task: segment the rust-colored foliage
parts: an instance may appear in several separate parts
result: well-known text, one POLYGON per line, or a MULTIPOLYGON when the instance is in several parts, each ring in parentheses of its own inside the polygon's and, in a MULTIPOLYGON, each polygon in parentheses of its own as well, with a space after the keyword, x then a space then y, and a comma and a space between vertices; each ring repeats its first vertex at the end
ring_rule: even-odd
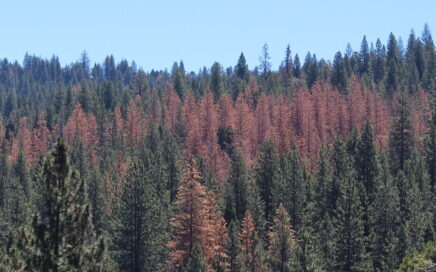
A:
POLYGON ((190 91, 185 99, 185 103, 183 107, 183 116, 185 124, 185 150, 187 154, 195 154, 193 155, 199 154, 200 132, 200 126, 198 112, 198 108, 194 96, 190 91))
POLYGON ((220 148, 218 144, 217 134, 218 126, 217 111, 214 102, 213 94, 209 91, 200 101, 199 110, 199 130, 200 135, 199 150, 199 155, 205 159, 207 168, 214 172, 220 183, 224 181, 228 162, 225 154, 220 148))
POLYGON ((174 270, 189 256, 195 244, 198 243, 201 247, 209 268, 210 269, 217 267, 225 267, 225 263, 222 263, 222 258, 226 256, 225 245, 228 234, 224 219, 218 210, 213 193, 207 193, 205 187, 201 185, 198 181, 201 177, 199 172, 196 168, 195 160, 192 159, 185 169, 182 182, 178 189, 177 200, 175 203, 176 215, 172 218, 170 223, 174 230, 172 238, 168 245, 171 251, 171 258, 170 263, 174 270))
POLYGON ((418 139, 417 146, 420 151, 423 147, 423 141, 428 125, 431 116, 431 112, 429 98, 429 94, 423 91, 419 91, 417 94, 412 97, 412 106, 411 110, 412 120, 414 120, 414 133, 418 139))
POLYGON ((208 192, 208 196, 206 202, 206 222, 205 226, 208 226, 205 230, 206 243, 206 247, 203 252, 207 262, 213 269, 213 270, 218 272, 219 268, 225 268, 226 264, 224 261, 227 256, 225 247, 228 235, 228 231, 226 225, 226 223, 217 206, 213 192, 208 192))
POLYGON ((47 127, 47 123, 45 119, 43 114, 39 114, 38 116, 37 127, 34 128, 32 132, 31 141, 31 154, 28 160, 30 164, 32 164, 36 162, 40 156, 44 155, 47 150, 48 150, 49 144, 51 137, 51 135, 47 127))
POLYGON ((97 121, 94 115, 91 113, 86 114, 80 104, 77 104, 74 109, 69 118, 65 127, 65 137, 68 143, 71 145, 76 137, 80 137, 86 149, 91 162, 96 166, 96 162, 97 152, 99 147, 98 138, 97 121))
POLYGON ((274 125, 275 130, 274 137, 275 142, 279 152, 284 153, 290 150, 292 142, 291 140, 292 138, 291 117, 290 104, 287 98, 283 94, 279 99, 278 104, 274 108, 275 112, 274 125))
POLYGON ((179 119, 178 120, 178 116, 180 113, 180 99, 178 95, 176 93, 172 85, 168 83, 166 91, 166 95, 164 103, 164 108, 165 124, 169 132, 173 133, 171 134, 176 134, 176 126, 179 119))
POLYGON ((252 246, 255 235, 255 227, 253 222, 253 218, 250 212, 248 211, 247 210, 242 221, 241 226, 241 231, 239 235, 239 238, 241 242, 241 248, 244 253, 245 257, 244 261, 247 266, 251 268, 253 261, 252 246))
POLYGON ((256 135, 255 148, 257 149, 264 142, 271 139, 272 132, 271 123, 271 115, 270 115, 268 103, 266 95, 262 93, 259 98, 256 109, 256 128, 253 134, 256 135))
POLYGON ((219 124, 222 128, 233 127, 235 122, 234 117, 235 112, 233 103, 232 98, 227 94, 223 94, 225 95, 222 95, 219 101, 219 107, 218 116, 219 124))
POLYGON ((244 157, 244 161, 249 165, 251 165, 253 156, 251 146, 252 142, 251 138, 253 133, 253 122, 254 118, 249 105, 246 100, 244 95, 240 95, 237 99, 235 105, 235 119, 233 133, 234 131, 234 144, 242 153, 244 157))
POLYGON ((171 258, 170 263, 176 269, 184 259, 190 254, 193 249, 195 244, 199 243, 202 248, 203 252, 208 253, 208 239, 207 234, 210 233, 210 226, 207 222, 207 196, 205 188, 197 181, 201 178, 199 171, 196 168, 195 161, 193 160, 188 164, 183 174, 183 179, 178 189, 177 200, 175 203, 176 215, 172 218, 170 223, 174 230, 172 238, 168 245, 171 251, 171 258))
POLYGON ((141 105, 141 99, 139 95, 134 98, 134 99, 130 100, 127 110, 126 126, 125 126, 127 142, 131 147, 138 147, 140 143, 144 136, 144 126, 142 110, 141 105))

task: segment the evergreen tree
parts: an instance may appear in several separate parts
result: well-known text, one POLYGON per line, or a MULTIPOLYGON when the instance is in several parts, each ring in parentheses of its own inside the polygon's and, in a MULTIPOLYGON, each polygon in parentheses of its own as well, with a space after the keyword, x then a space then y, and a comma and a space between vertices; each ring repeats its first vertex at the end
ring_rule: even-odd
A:
POLYGON ((346 68, 341 54, 340 52, 337 52, 334 58, 333 64, 333 68, 331 78, 332 85, 334 86, 343 93, 346 93, 348 84, 346 68))
POLYGON ((260 195, 264 203, 264 210, 265 216, 267 220, 272 220, 272 216, 274 212, 274 208, 278 203, 278 195, 274 194, 277 190, 278 187, 279 169, 278 159, 274 145, 273 141, 267 141, 260 148, 256 171, 256 179, 258 187, 259 187, 260 195))
POLYGON ((289 44, 286 49, 285 56, 281 69, 282 70, 281 75, 282 73, 283 86, 286 94, 289 94, 290 92, 293 74, 293 64, 290 47, 289 44))
POLYGON ((432 37, 430 29, 428 25, 429 24, 425 24, 423 33, 422 34, 422 40, 424 44, 426 64, 425 71, 423 75, 424 87, 428 92, 434 91, 435 86, 436 82, 436 59, 435 46, 432 37))
POLYGON ((216 62, 212 65, 211 69, 211 73, 210 88, 214 96, 214 100, 217 101, 220 97, 224 90, 223 91, 222 76, 222 71, 221 73, 222 68, 220 64, 216 62))
POLYGON ((411 95, 412 94, 416 93, 419 87, 419 71, 417 65, 417 41, 413 29, 408 39, 407 50, 405 56, 405 70, 406 68, 405 75, 406 87, 411 95))
POLYGON ((281 178, 279 178, 282 184, 277 186, 278 190, 274 193, 280 200, 290 215, 294 228, 299 229, 302 221, 303 211, 307 202, 306 195, 307 189, 306 187, 309 181, 305 179, 306 175, 304 165, 300 158, 298 151, 292 151, 287 158, 281 159, 281 178))
POLYGON ((395 174, 399 170, 403 170, 406 160, 410 159, 412 152, 414 148, 414 141, 413 125, 410 114, 410 105, 408 101, 406 96, 403 94, 399 96, 395 110, 395 117, 391 128, 389 142, 389 151, 392 170, 395 174))
POLYGON ((334 267, 335 271, 369 271, 368 262, 364 247, 364 228, 362 218, 362 208, 360 198, 360 184, 356 182, 354 170, 352 167, 350 158, 344 150, 344 147, 338 147, 339 149, 335 154, 336 173, 334 178, 338 180, 340 190, 336 205, 335 214, 333 225, 335 225, 334 236, 334 267), (342 164, 339 166, 339 162, 342 164))
POLYGON ((387 61, 386 66, 387 68, 386 87, 387 94, 390 96, 396 91, 400 91, 400 72, 401 68, 400 57, 400 50, 395 36, 391 33, 389 37, 387 48, 387 61))
POLYGON ((178 68, 173 72, 175 73, 174 77, 173 84, 175 90, 179 96, 179 97, 182 101, 185 97, 186 92, 185 88, 184 77, 185 76, 178 68))
POLYGON ((85 180, 79 180, 77 172, 70 167, 67 157, 66 145, 59 139, 55 148, 45 161, 42 174, 45 192, 43 209, 35 216, 31 225, 22 231, 16 242, 22 248, 21 252, 16 250, 8 250, 11 255, 8 264, 15 264, 20 257, 20 253, 24 252, 25 263, 20 265, 24 270, 39 271, 92 271, 105 271, 105 248, 103 240, 95 237, 90 219, 90 211, 87 202, 85 180))
POLYGON ((237 150, 232 157, 228 182, 228 198, 226 204, 226 208, 225 217, 227 221, 234 220, 241 222, 248 207, 248 202, 247 198, 248 190, 248 176, 243 159, 242 154, 237 150))
POLYGON ((182 271, 191 272, 208 272, 207 268, 203 255, 201 247, 197 242, 192 250, 192 254, 189 256, 186 267, 187 268, 182 271))
POLYGON ((375 189, 373 208, 370 218, 370 224, 372 225, 371 234, 371 252, 372 264, 375 271, 392 271, 397 265, 399 260, 394 248, 397 242, 398 221, 397 216, 399 212, 398 192, 391 176, 387 161, 384 157, 381 162, 380 175, 377 176, 377 185, 375 189))
POLYGON ((432 191, 436 190, 435 184, 436 186, 436 104, 432 104, 432 115, 429 124, 429 128, 427 132, 427 135, 425 139, 425 155, 427 166, 427 170, 430 177, 430 183, 432 191))
MULTIPOLYGON (((379 169, 378 170, 377 154, 374 139, 373 131, 370 123, 367 122, 363 132, 357 144, 357 152, 355 157, 356 167, 356 176, 357 180, 363 184, 366 194, 368 198, 368 205, 371 205, 373 196, 375 192, 376 183, 376 179, 378 175, 379 169)), ((361 198, 362 202, 365 199, 361 198)))
POLYGON ((166 271, 166 263, 168 254, 166 245, 168 236, 167 224, 168 220, 168 212, 161 198, 154 185, 150 174, 141 163, 134 162, 129 169, 125 180, 120 200, 120 204, 115 214, 114 232, 114 250, 120 271, 166 271))
POLYGON ((227 244, 228 266, 228 271, 233 272, 245 271, 245 267, 241 245, 238 234, 239 230, 238 225, 236 221, 232 220, 229 225, 229 235, 227 244))
POLYGON ((311 55, 309 51, 306 57, 305 62, 303 66, 303 68, 306 78, 307 85, 310 89, 312 86, 317 80, 319 76, 319 72, 317 59, 315 54, 311 55))
POLYGON ((385 75, 385 68, 386 56, 385 47, 384 47, 379 39, 377 39, 376 46, 375 56, 374 71, 374 80, 376 84, 383 82, 384 77, 385 75))
POLYGON ((249 79, 249 74, 248 65, 246 64, 246 60, 244 55, 241 51, 241 54, 235 67, 235 73, 238 78, 245 81, 247 84, 249 79))
POLYGON ((4 153, 0 155, 0 174, 1 172, 0 179, 0 212, 3 207, 5 202, 6 196, 6 187, 10 179, 9 166, 7 159, 7 155, 8 154, 4 153))
POLYGON ((370 53, 368 43, 366 39, 366 36, 364 36, 362 41, 361 43, 361 47, 359 56, 360 60, 360 75, 369 74, 370 72, 371 67, 370 58, 370 53))
POLYGON ((294 63, 293 76, 296 78, 301 78, 301 64, 298 54, 296 54, 294 59, 294 63))
POLYGON ((295 249, 295 235, 294 231, 291 227, 290 222, 290 218, 282 204, 280 204, 278 208, 274 217, 274 223, 269 234, 269 256, 272 270, 282 272, 293 271, 292 267, 294 262, 293 257, 293 252, 295 249))

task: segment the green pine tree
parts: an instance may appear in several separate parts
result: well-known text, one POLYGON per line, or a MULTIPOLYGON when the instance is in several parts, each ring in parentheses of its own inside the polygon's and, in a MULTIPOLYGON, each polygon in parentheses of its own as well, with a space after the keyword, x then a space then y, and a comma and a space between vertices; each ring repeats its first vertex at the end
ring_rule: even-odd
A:
POLYGON ((239 229, 238 224, 236 221, 232 220, 229 225, 229 235, 227 244, 228 266, 228 271, 232 272, 236 272, 245 271, 245 266, 244 262, 243 253, 241 249, 241 245, 238 234, 239 234, 239 229))
POLYGON ((16 238, 13 246, 8 250, 9 256, 6 263, 15 268, 19 267, 28 271, 54 272, 63 271, 106 271, 105 246, 103 240, 95 236, 92 226, 89 206, 87 202, 86 181, 79 179, 78 173, 70 167, 67 156, 67 148, 63 141, 59 139, 53 151, 45 160, 42 175, 44 186, 44 206, 34 218, 32 224, 22 230, 16 238))
POLYGON ((205 261, 204 258, 201 247, 198 243, 196 243, 193 249, 191 254, 188 258, 186 266, 186 268, 182 268, 181 271, 188 272, 207 272, 207 266, 205 261))
POLYGON ((404 170, 405 162, 410 159, 414 148, 415 139, 413 131, 413 125, 411 117, 410 109, 410 105, 407 98, 405 94, 401 94, 398 99, 396 107, 395 116, 391 129, 390 133, 389 144, 390 160, 393 173, 396 173, 400 170, 404 170))
POLYGON ((279 203, 278 195, 273 193, 275 193, 279 185, 280 170, 279 166, 279 162, 275 147, 273 141, 266 141, 260 148, 256 171, 256 178, 257 184, 259 188, 260 194, 265 206, 264 209, 264 213, 267 220, 272 221, 272 216, 273 216, 275 207, 277 207, 279 203))
POLYGON ((129 169, 125 179, 119 206, 116 211, 113 231, 114 237, 114 254, 118 263, 120 271, 165 271, 167 258, 168 254, 166 245, 168 237, 168 212, 163 200, 156 187, 153 170, 149 168, 145 168, 141 162, 134 162, 129 169))

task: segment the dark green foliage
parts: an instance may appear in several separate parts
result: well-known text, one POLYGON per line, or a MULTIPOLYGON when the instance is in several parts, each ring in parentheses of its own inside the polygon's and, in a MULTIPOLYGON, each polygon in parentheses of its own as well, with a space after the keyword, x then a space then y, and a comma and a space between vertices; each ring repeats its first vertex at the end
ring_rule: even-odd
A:
POLYGON ((221 71, 222 69, 221 65, 217 62, 216 62, 212 65, 211 69, 211 73, 210 88, 214 96, 214 100, 217 101, 223 92, 223 88, 221 71))
POLYGON ((230 126, 226 128, 219 127, 218 130, 217 134, 218 138, 218 143, 221 149, 225 151, 229 156, 232 156, 234 151, 233 149, 234 149, 232 145, 233 143, 233 130, 230 126))
POLYGON ((312 57, 309 51, 306 57, 305 62, 303 66, 304 74, 305 72, 307 85, 310 89, 311 88, 313 84, 317 81, 319 74, 318 64, 315 53, 312 57))
POLYGON ((280 185, 278 185, 279 190, 274 194, 279 197, 279 201, 284 204, 285 207, 289 213, 291 219, 292 225, 295 229, 299 229, 300 225, 301 224, 305 206, 308 200, 306 197, 307 191, 307 187, 310 181, 306 179, 305 167, 300 158, 298 151, 293 151, 285 158, 280 159, 281 168, 280 185))
POLYGON ((376 179, 378 175, 379 169, 376 150, 372 128, 368 121, 363 132, 357 144, 357 151, 355 155, 356 173, 356 179, 364 185, 365 192, 368 197, 369 206, 372 202, 371 196, 373 196, 376 188, 376 179))
POLYGON ((401 237, 397 237, 399 220, 397 216, 399 212, 398 192, 390 173, 386 158, 383 158, 381 165, 380 174, 377 179, 377 185, 372 206, 372 214, 370 215, 371 233, 371 252, 372 264, 375 271, 390 271, 397 266, 400 259, 395 250, 395 246, 400 238, 401 237))
POLYGON ((369 74, 371 71, 370 53, 368 43, 366 39, 366 36, 364 36, 362 41, 361 43, 361 47, 359 56, 360 60, 360 70, 359 68, 360 75, 369 74))
POLYGON ((301 76, 301 64, 298 54, 296 54, 294 60, 294 65, 293 74, 295 78, 300 78, 301 76))
POLYGON ((401 68, 400 57, 400 50, 395 36, 391 33, 389 37, 387 48, 387 60, 386 65, 387 71, 386 86, 386 90, 388 95, 392 95, 396 91, 400 91, 400 72, 401 68))
POLYGON ((436 189, 435 187, 436 183, 436 104, 433 103, 432 108, 432 114, 431 119, 429 123, 429 129, 427 133, 427 136, 425 140, 425 155, 427 166, 427 170, 429 174, 430 180, 431 189, 433 190, 436 189))
POLYGON ((245 271, 245 264, 244 262, 243 253, 241 249, 241 244, 239 238, 239 230, 237 222, 233 221, 231 221, 229 225, 229 235, 227 244, 228 264, 228 271, 233 272, 245 271))
POLYGON ((228 182, 226 209, 224 215, 227 222, 233 220, 241 222, 243 218, 248 207, 248 202, 247 198, 248 192, 248 175, 242 155, 239 151, 236 151, 232 157, 228 182))
POLYGON ((374 82, 378 84, 382 82, 385 76, 385 70, 386 54, 384 45, 381 44, 380 39, 377 39, 375 52, 375 56, 374 71, 374 82))
POLYGON ((346 69, 344 61, 340 52, 338 52, 335 56, 333 63, 333 68, 331 78, 332 85, 334 86, 343 93, 347 93, 348 78, 346 69))
POLYGON ((276 150, 272 141, 266 141, 262 146, 260 150, 257 164, 256 173, 256 181, 259 188, 260 195, 264 203, 264 213, 267 220, 271 220, 275 209, 278 205, 279 201, 279 195, 276 193, 279 187, 279 182, 280 172, 278 156, 276 150))
POLYGON ((397 104, 395 110, 395 117, 391 128, 389 141, 390 155, 390 160, 393 173, 397 172, 404 169, 405 163, 411 156, 414 149, 415 137, 414 138, 412 119, 411 121, 410 105, 405 95, 401 94, 398 98, 397 104))
POLYGON ((6 194, 6 187, 8 183, 10 178, 9 167, 7 159, 7 156, 4 152, 0 157, 0 209, 3 208, 5 202, 6 194))
POLYGON ((175 90, 179 96, 182 101, 184 98, 186 93, 184 79, 185 74, 181 72, 179 68, 176 68, 175 72, 174 70, 173 73, 174 74, 173 77, 174 77, 173 84, 175 90))
POLYGON ((247 83, 248 83, 249 75, 248 65, 246 64, 246 60, 244 55, 242 52, 235 67, 235 73, 238 78, 245 81, 247 83))
POLYGON ((367 256, 365 256, 364 239, 364 227, 362 219, 362 206, 359 195, 362 189, 360 184, 356 182, 355 173, 352 167, 350 158, 345 151, 344 146, 339 143, 335 148, 334 159, 336 167, 334 177, 339 184, 339 194, 337 199, 333 223, 335 226, 333 239, 334 241, 334 266, 335 271, 368 271, 369 265, 367 256))
POLYGON ((196 242, 193 249, 191 254, 188 259, 185 270, 182 267, 181 271, 192 272, 205 272, 207 271, 207 267, 205 262, 201 248, 201 246, 197 243, 196 242))
POLYGON ((165 271, 168 252, 166 245, 168 237, 168 228, 167 224, 169 216, 168 211, 157 190, 154 178, 156 178, 152 169, 144 167, 141 162, 135 162, 129 169, 124 182, 124 187, 121 196, 119 206, 115 214, 115 220, 113 229, 114 239, 114 253, 119 266, 120 271, 165 271))
POLYGON ((19 266, 34 271, 61 271, 66 269, 72 271, 76 270, 85 271, 102 271, 103 267, 101 263, 104 259, 105 246, 101 240, 95 237, 90 219, 90 210, 87 202, 85 181, 78 178, 77 172, 70 167, 67 157, 66 147, 62 140, 58 140, 56 147, 45 161, 42 174, 45 192, 43 209, 34 217, 32 223, 18 235, 14 244, 18 247, 14 249, 13 247, 8 250, 10 255, 6 262, 11 265, 18 264, 23 261, 19 266))

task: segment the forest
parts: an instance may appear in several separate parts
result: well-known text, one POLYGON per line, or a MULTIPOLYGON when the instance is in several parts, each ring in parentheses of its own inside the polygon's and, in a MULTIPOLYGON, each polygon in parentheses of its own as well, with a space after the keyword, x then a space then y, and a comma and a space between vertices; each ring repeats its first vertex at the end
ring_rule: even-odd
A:
POLYGON ((242 52, 233 66, 226 68, 217 62, 196 72, 186 72, 183 61, 175 62, 171 70, 147 71, 124 59, 117 63, 111 54, 101 63, 92 63, 85 50, 76 62, 62 66, 57 56, 47 59, 26 53, 22 63, 0 59, 0 271, 38 271, 49 272, 72 271, 146 271, 233 272, 294 271, 309 272, 426 271, 436 264, 436 53, 429 26, 425 25, 421 35, 411 32, 405 44, 391 32, 385 45, 380 39, 370 43, 364 35, 359 50, 353 50, 349 43, 344 53, 339 51, 332 60, 319 59, 309 51, 304 58, 292 53, 290 46, 284 49, 283 61, 277 69, 273 68, 267 43, 260 50, 259 63, 249 65, 242 52))

